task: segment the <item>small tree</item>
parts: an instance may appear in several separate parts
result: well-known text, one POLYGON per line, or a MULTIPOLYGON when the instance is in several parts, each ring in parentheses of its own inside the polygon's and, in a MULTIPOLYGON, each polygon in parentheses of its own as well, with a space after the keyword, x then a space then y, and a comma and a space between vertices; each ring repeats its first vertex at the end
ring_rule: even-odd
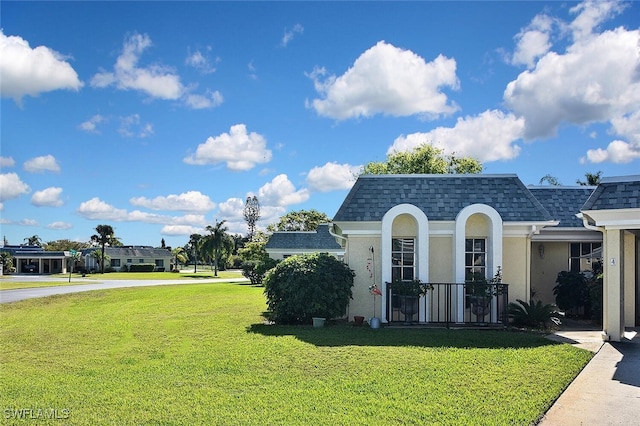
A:
POLYGON ((245 248, 239 250, 239 254, 242 260, 242 264, 241 267, 243 276, 249 279, 253 285, 262 285, 265 274, 276 265, 276 261, 270 258, 265 248, 266 242, 251 242, 246 244, 245 248))
POLYGON ((100 265, 101 269, 101 273, 104 273, 105 255, 105 246, 108 245, 113 246, 122 245, 118 239, 114 234, 114 229, 109 225, 98 225, 95 229, 97 233, 92 236, 91 239, 92 243, 98 244, 101 248, 101 260, 100 265))
POLYGON ((255 232, 256 224, 260 217, 260 207, 258 199, 255 195, 252 197, 247 197, 244 208, 243 212, 244 218, 247 223, 248 227, 248 231, 247 239, 251 241, 255 232))
POLYGON ((585 314, 588 312, 590 304, 590 296, 586 278, 584 274, 580 272, 561 271, 558 275, 556 281, 557 285, 554 287, 553 292, 556 298, 556 303, 559 308, 564 311, 569 311, 573 309, 585 308, 585 314))
POLYGON ((271 224, 267 226, 267 231, 271 232, 280 231, 312 231, 316 230, 319 224, 331 222, 329 218, 326 214, 313 209, 309 210, 292 211, 281 217, 277 224, 271 224))
POLYGON ((264 281, 266 298, 271 319, 279 323, 309 323, 313 317, 335 318, 345 315, 349 301, 352 297, 352 290, 355 273, 344 263, 327 253, 316 253, 307 255, 299 255, 288 257, 267 273, 264 281))

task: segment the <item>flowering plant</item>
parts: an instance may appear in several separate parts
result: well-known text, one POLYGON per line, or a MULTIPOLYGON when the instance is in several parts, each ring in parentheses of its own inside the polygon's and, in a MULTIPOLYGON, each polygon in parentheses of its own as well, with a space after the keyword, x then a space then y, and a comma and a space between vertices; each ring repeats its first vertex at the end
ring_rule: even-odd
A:
POLYGON ((376 317, 376 300, 375 296, 382 296, 382 293, 380 289, 375 284, 369 287, 369 289, 370 293, 374 296, 373 301, 374 314, 373 317, 376 317))

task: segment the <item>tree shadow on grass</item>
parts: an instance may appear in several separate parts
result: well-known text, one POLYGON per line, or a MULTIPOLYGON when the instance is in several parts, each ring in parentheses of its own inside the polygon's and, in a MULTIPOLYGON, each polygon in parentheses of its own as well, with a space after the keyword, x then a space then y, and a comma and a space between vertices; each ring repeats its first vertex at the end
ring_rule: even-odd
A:
POLYGON ((366 326, 358 327, 346 324, 336 324, 320 328, 304 325, 283 325, 253 324, 247 328, 247 333, 255 333, 267 336, 292 336, 302 341, 318 346, 403 346, 433 348, 474 348, 503 349, 532 348, 560 344, 548 340, 541 334, 537 333, 503 330, 456 329, 422 328, 390 328, 372 329, 366 326))

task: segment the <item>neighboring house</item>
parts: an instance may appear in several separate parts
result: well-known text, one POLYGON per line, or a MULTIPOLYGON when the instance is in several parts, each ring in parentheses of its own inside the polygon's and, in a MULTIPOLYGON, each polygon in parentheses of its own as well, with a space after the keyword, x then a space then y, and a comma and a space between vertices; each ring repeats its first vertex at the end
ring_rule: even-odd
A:
POLYGON ((265 248, 270 257, 276 260, 280 260, 293 255, 313 253, 318 252, 329 253, 342 260, 345 252, 344 248, 337 242, 335 237, 330 233, 329 224, 320 224, 316 231, 283 231, 275 232, 270 236, 265 248))
MULTIPOLYGON (((382 322, 399 321, 397 296, 387 290, 387 284, 395 279, 416 279, 433 284, 434 289, 421 298, 416 319, 422 323, 451 321, 461 323, 478 321, 478 314, 471 314, 470 295, 463 284, 470 273, 480 273, 489 280, 501 268, 503 283, 508 284, 508 301, 528 300, 533 292, 537 300, 554 303, 553 291, 559 271, 590 272, 595 262, 602 262, 604 269, 603 337, 615 341, 622 339, 625 326, 640 326, 640 176, 605 178, 598 187, 525 187, 516 175, 482 175, 365 175, 359 177, 323 235, 331 235, 344 251, 344 260, 356 274, 348 315, 381 316, 382 322), (382 290, 382 297, 373 297, 369 289, 374 284, 382 290)), ((328 251, 314 248, 311 241, 300 242, 290 233, 278 233, 268 251, 271 257, 314 251, 328 251)), ((490 316, 481 321, 498 322, 505 317, 490 316)), ((491 310, 496 310, 496 303, 492 301, 491 310)))
POLYGON ((640 326, 640 175, 612 178, 604 178, 581 209, 581 215, 584 220, 585 227, 601 232, 603 236, 603 320, 603 338, 607 340, 619 341, 623 338, 625 327, 640 326))
MULTIPOLYGON (((161 248, 156 248, 149 246, 118 246, 116 247, 105 247, 105 257, 108 257, 105 266, 113 268, 118 272, 124 266, 129 266, 133 264, 155 264, 156 270, 161 271, 170 269, 172 257, 170 250, 161 248)), ((82 250, 82 256, 85 268, 88 271, 94 270, 99 272, 100 268, 96 259, 91 253, 95 251, 101 252, 101 247, 82 250)))
POLYGON ((594 265, 601 262, 602 252, 602 233, 595 230, 585 228, 581 219, 577 215, 596 187, 591 186, 567 187, 555 186, 527 187, 553 218, 559 220, 559 225, 552 227, 547 227, 532 236, 531 261, 531 287, 534 292, 535 299, 548 303, 555 303, 555 296, 553 292, 559 272, 564 271, 591 273, 594 265))
POLYGON ((63 273, 67 273, 67 260, 70 256, 69 252, 59 251, 45 251, 42 247, 36 246, 23 246, 8 245, 0 247, 0 251, 9 253, 14 259, 13 263, 17 273, 52 274, 63 273))

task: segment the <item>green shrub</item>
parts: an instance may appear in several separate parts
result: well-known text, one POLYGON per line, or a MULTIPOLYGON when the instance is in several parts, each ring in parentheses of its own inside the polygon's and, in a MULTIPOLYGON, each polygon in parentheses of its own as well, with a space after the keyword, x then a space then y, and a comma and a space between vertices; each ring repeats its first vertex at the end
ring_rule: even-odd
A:
POLYGON ((250 260, 246 261, 241 264, 242 274, 245 278, 249 279, 253 285, 262 285, 265 276, 267 272, 277 264, 277 261, 270 258, 268 258, 261 260, 250 260))
POLYGON ((129 272, 154 272, 155 268, 155 264, 150 264, 146 263, 140 264, 131 264, 129 268, 129 272))
POLYGON ((559 308, 564 311, 568 311, 574 308, 579 308, 584 307, 587 312, 590 304, 590 296, 586 278, 583 273, 575 272, 562 271, 557 276, 556 285, 553 290, 556 299, 556 303, 559 308))
POLYGON ((550 324, 552 322, 556 324, 560 323, 555 305, 549 304, 544 304, 540 301, 535 301, 531 298, 529 303, 528 303, 517 298, 517 303, 510 303, 508 307, 508 315, 513 320, 513 324, 517 326, 521 326, 546 329, 550 324))
POLYGON ((344 316, 349 302, 352 297, 352 290, 355 273, 343 262, 326 253, 315 253, 315 254, 291 256, 287 258, 267 272, 264 281, 268 307, 271 319, 279 323, 309 323, 313 317, 335 318, 344 316))

